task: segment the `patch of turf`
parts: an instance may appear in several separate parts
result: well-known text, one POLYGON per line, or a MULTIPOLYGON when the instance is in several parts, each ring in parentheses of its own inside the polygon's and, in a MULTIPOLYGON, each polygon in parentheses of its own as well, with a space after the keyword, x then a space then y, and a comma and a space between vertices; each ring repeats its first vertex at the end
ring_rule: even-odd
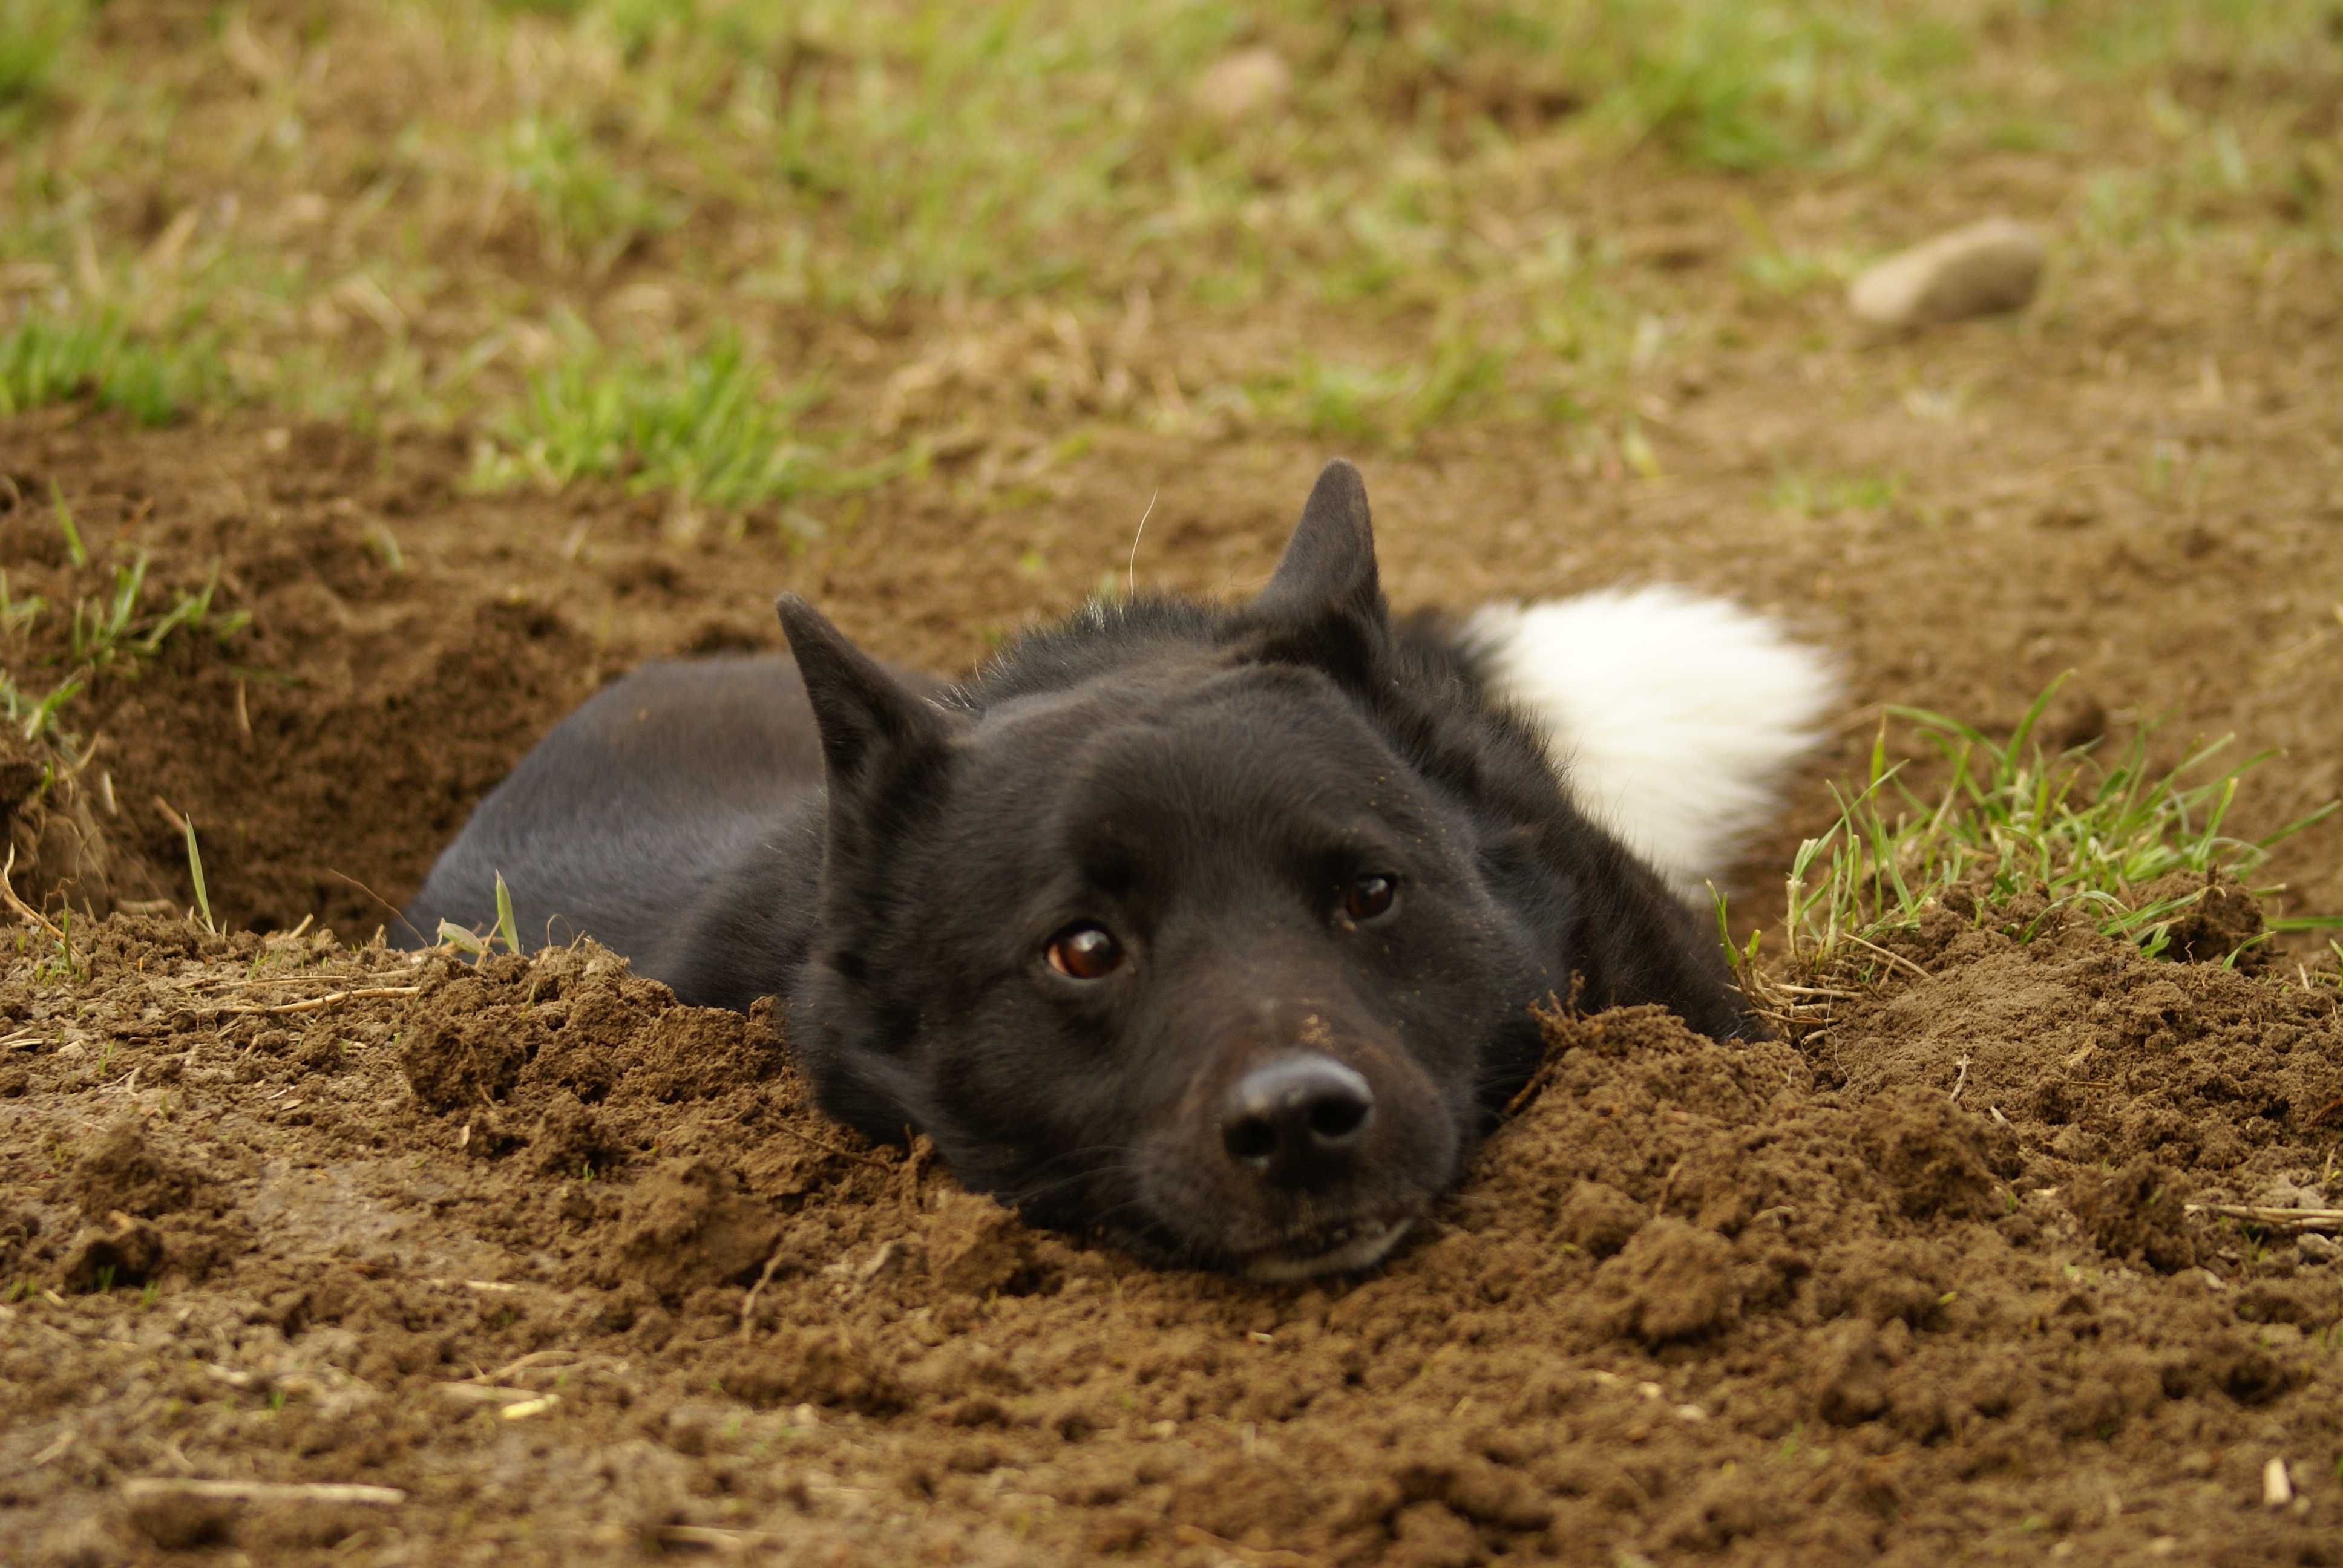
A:
POLYGON ((1777 508, 1811 518, 1823 518, 1846 512, 1885 511, 1897 506, 1904 497, 1905 482, 1900 473, 1865 473, 1822 475, 1798 469, 1784 468, 1777 473, 1769 491, 1769 500, 1777 508))
POLYGON ((142 424, 159 425, 174 420, 188 407, 224 389, 228 380, 215 341, 200 328, 188 331, 176 343, 159 343, 133 335, 120 314, 106 310, 65 316, 35 309, 0 333, 0 416, 85 397, 101 407, 123 409, 142 424))
MULTIPOLYGON (((2013 934, 2028 938, 2061 911, 2080 911, 2104 934, 2134 941, 2153 957, 2165 952, 2174 922, 2205 890, 2151 896, 2147 890, 2177 871, 2247 879, 2269 859, 2270 847, 2335 811, 2335 803, 2258 839, 2242 839, 2223 831, 2241 782, 2267 755, 2218 767, 2227 739, 2199 747, 2169 769, 2151 766, 2147 730, 2110 757, 2090 745, 2053 751, 2039 737, 2042 719, 2061 683, 2053 682, 2004 741, 1941 714, 1916 709, 1889 709, 1950 771, 1942 791, 1925 799, 1903 781, 1907 764, 1887 760, 1885 722, 1862 785, 1836 788, 1841 816, 1825 834, 1803 844, 1788 874, 1787 959, 1797 979, 1824 984, 1875 980, 1889 961, 1877 944, 1891 934, 1915 929, 1926 910, 1959 889, 1986 920, 2026 900, 2041 900, 2013 934)), ((2315 920, 2270 920, 2272 930, 2334 923, 2315 920)))
POLYGON ((673 227, 683 216, 679 203, 657 192, 640 172, 614 161, 571 116, 530 112, 508 126, 501 148, 503 174, 533 206, 549 260, 581 259, 590 273, 600 274, 642 240, 673 227))
POLYGON ((532 377, 521 405, 501 420, 476 470, 475 481, 489 488, 532 481, 556 487, 583 477, 618 477, 636 491, 673 490, 689 500, 733 508, 788 503, 810 496, 839 494, 877 484, 899 469, 898 462, 850 466, 799 427, 799 417, 820 401, 820 388, 809 382, 784 382, 747 352, 738 336, 726 333, 703 350, 649 360, 588 348, 532 377))
POLYGON ((1307 357, 1292 370, 1259 377, 1244 390, 1252 408, 1272 421, 1330 439, 1404 446, 1431 427, 1491 402, 1502 385, 1509 353, 1469 337, 1454 336, 1439 338, 1421 359, 1385 369, 1307 357))
MULTIPOLYGON (((752 346, 794 341, 828 354, 845 330, 982 336, 1011 310, 1101 325, 1141 298, 1200 338, 1196 369, 1156 360, 1138 394, 1088 417, 1143 422, 1204 405, 1229 428, 1293 428, 1403 446, 1443 427, 1526 417, 1624 428, 1647 374, 1735 330, 1736 314, 1835 286, 1875 234, 1816 253, 1814 235, 1771 236, 1766 172, 1891 168, 2020 145, 2066 165, 2083 197, 2074 228, 2111 255, 2219 236, 2343 244, 2343 164, 2310 123, 2338 51, 2320 0, 2092 0, 1945 6, 1904 0, 1439 0, 1328 8, 1312 0, 951 3, 947 0, 441 0, 325 10, 300 25, 238 10, 184 54, 85 46, 81 0, 0 0, 0 107, 73 90, 77 111, 9 147, 18 220, 1 239, 0 325, 13 320, 5 407, 85 395, 152 418, 231 397, 358 421, 483 422, 503 458, 561 459, 547 410, 594 404, 584 387, 532 385, 532 326, 574 313, 608 342, 702 330, 715 299, 752 346), (1680 276, 1643 257, 1668 237, 1623 233, 1573 202, 1579 171, 1619 167, 1747 206, 1738 256, 1728 236, 1695 232, 1680 276), (1199 89, 1234 50, 1269 51, 1283 78, 1252 109, 1216 109, 1199 89), (427 101, 367 96, 382 82, 430 84, 427 101), (1716 288, 1715 262, 1737 268, 1746 290, 1716 288)), ((781 495, 800 482, 789 461, 753 481, 720 460, 714 487, 781 495)), ((933 417, 980 426, 992 411, 956 406, 933 417)), ((645 458, 618 471, 709 477, 645 458)))
POLYGON ((2333 8, 2323 0, 2127 0, 2114 4, 2053 4, 2037 8, 2056 45, 2081 64, 2114 74, 2159 73, 2177 67, 2208 70, 2262 65, 2300 65, 2322 53, 2318 45, 2336 43, 2333 8))
POLYGON ((1891 8, 1811 4, 1716 4, 1710 0, 1665 0, 1657 5, 1605 0, 1591 54, 1604 65, 1591 74, 1611 85, 1598 107, 1624 124, 1634 137, 1655 140, 1691 162, 1737 172, 1825 160, 1844 164, 1865 162, 1898 138, 1926 144, 1930 97, 1949 98, 1949 77, 1970 59, 1973 45, 1961 29, 1922 15, 1896 15, 1891 8))
POLYGON ((88 9, 83 0, 0 0, 0 129, 7 129, 11 116, 46 96, 67 48, 83 27, 88 9))

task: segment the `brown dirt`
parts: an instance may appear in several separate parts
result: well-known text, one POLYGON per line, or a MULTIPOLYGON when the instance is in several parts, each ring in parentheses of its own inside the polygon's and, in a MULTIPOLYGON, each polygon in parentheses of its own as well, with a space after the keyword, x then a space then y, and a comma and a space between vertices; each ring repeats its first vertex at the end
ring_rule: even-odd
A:
POLYGON ((1999 1561, 2071 1543, 2088 1561, 2337 1562, 2343 1271, 2288 1241, 2207 1218, 2189 1204, 2333 1191, 2343 1040, 2335 999, 2202 965, 2157 965, 2079 929, 2023 945, 1968 928, 1805 1045, 1712 1046, 1654 1010, 1550 1020, 1547 1071, 1426 1236, 1371 1280, 1281 1289, 1168 1273, 1026 1229, 915 1152, 871 1150, 811 1111, 769 1019, 686 1010, 593 947, 483 963, 344 950, 323 937, 199 937, 175 920, 122 915, 83 933, 71 1000, 18 970, 0 996, 15 1040, 0 1093, 0 1270, 30 1289, 4 1310, 15 1416, 0 1442, 0 1500, 28 1562, 114 1562, 206 1543, 270 1560, 569 1561, 665 1546, 767 1546, 793 1561, 1470 1563, 1491 1560, 1999 1561), (395 1506, 131 1494, 126 1480, 187 1476, 395 1486, 395 1506), (2287 1463, 2297 1502, 2262 1506, 2269 1461, 2287 1463))
MULTIPOLYGON (((644 1543, 776 1543, 809 1560, 1473 1563, 1508 1553, 1570 1561, 2024 1558, 2068 1542, 2095 1561, 2162 1549, 2187 1562, 2335 1562, 2343 1517, 2336 1349, 2343 1282, 2322 1250, 2190 1213, 2186 1203, 2336 1191, 2343 1052, 2334 995, 2199 964, 2154 965, 2080 931, 2020 947, 1949 920, 1910 950, 1934 979, 1896 984, 1802 1046, 1715 1051, 1645 1016, 1556 1024, 1554 1077, 1423 1243, 1367 1282, 1283 1292, 1145 1271, 1022 1229, 922 1161, 864 1150, 808 1112, 768 1022, 688 1012, 587 953, 472 971, 302 939, 200 938, 177 920, 125 915, 76 934, 72 984, 28 941, 0 993, 13 1041, 0 1065, 0 1246, 30 1294, 8 1307, 5 1508, 31 1561, 106 1561, 207 1543, 265 1557, 621 1554, 644 1543), (188 1475, 397 1485, 399 1507, 129 1497, 126 1480, 188 1475), (227 1010, 408 983, 427 989, 275 1016, 227 1010), (2298 1502, 2261 1506, 2269 1460, 2288 1463, 2298 1502), (559 1404, 508 1421, 497 1402, 547 1393, 559 1404)), ((197 822, 216 912, 230 926, 374 928, 500 769, 593 683, 647 654, 763 641, 773 588, 809 590, 883 651, 945 668, 1116 564, 1161 474, 1142 566, 1154 580, 1221 590, 1264 571, 1315 453, 1302 443, 1111 453, 1038 508, 962 510, 930 488, 883 492, 860 527, 800 551, 757 532, 678 547, 651 502, 468 495, 455 443, 244 422, 151 434, 54 416, 10 427, 6 563, 15 592, 85 598, 135 549, 150 555, 150 609, 212 573, 253 625, 224 646, 175 641, 136 678, 100 682, 78 819, 17 813, 39 893, 85 843, 83 897, 187 901, 182 843, 155 798, 197 822), (56 480, 98 559, 71 568, 40 498, 56 480)), ((2334 789, 2333 528, 2313 455, 2264 471, 2282 498, 2222 539, 2134 500, 1977 502, 1960 520, 1844 526, 1753 508, 1741 457, 1670 486, 1438 451, 1373 469, 1395 596, 1452 603, 1659 571, 1784 606, 1845 650, 1859 692, 2006 719, 2056 667, 2082 667, 2069 724, 2120 727, 2159 711, 2293 747, 2244 808, 2273 822, 2334 789)), ((2300 843, 2280 869, 2334 907, 2332 833, 2300 843)))

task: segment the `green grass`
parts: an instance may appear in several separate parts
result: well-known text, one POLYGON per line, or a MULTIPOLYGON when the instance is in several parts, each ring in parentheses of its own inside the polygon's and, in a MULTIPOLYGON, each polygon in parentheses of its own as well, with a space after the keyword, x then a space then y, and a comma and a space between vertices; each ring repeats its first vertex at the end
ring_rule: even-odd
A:
MULTIPOLYGON (((574 314, 610 343, 733 319, 753 352, 785 343, 827 357, 859 326, 900 358, 995 330, 1004 310, 1075 321, 1094 346, 1141 295, 1205 350, 1167 397, 1141 391, 1084 419, 1143 423, 1214 400, 1225 425, 1406 446, 1434 430, 1499 420, 1618 426, 1649 373, 1706 353, 1748 301, 1824 294, 1878 236, 1774 240, 1765 224, 1815 172, 1875 174, 1891 193, 2000 145, 2050 148, 2082 236, 2113 251, 2160 248, 2207 232, 2343 245, 2338 154, 2297 125, 2337 57, 2325 0, 2033 0, 1941 6, 1904 0, 1438 0, 1335 7, 1307 0, 429 0, 252 21, 289 71, 262 92, 222 94, 221 28, 179 56, 86 46, 83 0, 0 0, 0 115, 71 92, 75 114, 22 116, 0 265, 44 274, 0 297, 0 414, 83 397, 154 423, 233 400, 369 426, 414 422, 488 431, 491 482, 606 474, 720 507, 821 493, 838 459, 798 435, 806 387, 757 375, 763 425, 683 437, 666 410, 599 381, 673 366, 608 359, 528 374, 538 325, 574 314), (1706 263, 1677 278, 1619 253, 1649 210, 1616 200, 1622 171, 1634 183, 1682 183, 1687 206, 1748 207, 1731 290, 1706 263), (396 76, 441 85, 383 135, 347 136, 314 82, 329 63, 381 59, 396 76), (1231 48, 1269 46, 1292 67, 1291 95, 1272 109, 1223 124, 1192 101, 1197 80, 1231 48), (2206 64, 2291 73, 2268 100, 2181 76, 2206 64), (159 246, 156 226, 186 218, 186 245, 159 246), (741 435, 788 448, 776 461, 747 455, 741 435)), ((936 426, 1016 421, 1022 410, 938 404, 936 426)), ((1160 336, 1115 369, 1163 369, 1160 336)))
POLYGON ((191 327, 176 341, 156 342, 133 334, 119 314, 102 310, 61 316, 44 311, 29 313, 0 334, 0 417, 86 397, 100 407, 121 408, 140 423, 155 427, 173 421, 189 407, 226 390, 229 383, 215 341, 198 327, 191 327))
POLYGON ((2160 70, 2179 60, 2205 67, 2299 65, 2314 56, 2323 33, 2330 45, 2332 8, 2321 0, 2127 0, 2102 7, 2054 3, 2041 7, 2046 23, 2074 57, 2106 73, 2127 75, 2160 70))
POLYGON ((688 499, 729 508, 752 508, 866 488, 900 471, 899 460, 851 466, 799 427, 799 418, 820 400, 813 383, 783 381, 747 352, 738 337, 725 334, 706 350, 649 360, 585 350, 531 377, 522 407, 501 421, 475 473, 476 483, 494 488, 533 480, 555 487, 583 477, 618 477, 635 491, 672 490, 688 499))
POLYGON ((185 840, 186 850, 196 911, 205 930, 216 934, 217 930, 213 919, 196 832, 193 820, 184 817, 179 819, 185 840))
POLYGON ((162 610, 143 614, 149 561, 143 553, 127 566, 116 566, 108 592, 78 601, 74 608, 68 642, 73 665, 93 677, 155 656, 176 632, 206 633, 222 642, 244 629, 249 620, 248 612, 216 613, 216 578, 207 580, 200 589, 176 591, 162 610))
MULTIPOLYGON (((199 588, 157 591, 149 578, 149 560, 143 553, 126 565, 116 565, 104 591, 76 598, 63 623, 64 647, 51 658, 52 676, 27 691, 17 679, 30 672, 38 660, 11 648, 8 668, 0 668, 0 715, 17 727, 26 742, 46 744, 69 765, 79 749, 64 719, 71 705, 104 680, 136 679, 141 668, 175 639, 203 635, 222 645, 234 639, 249 623, 248 611, 223 611, 216 606, 216 578, 208 579, 199 588)), ((38 597, 15 599, 0 576, 0 628, 13 638, 27 639, 55 610, 38 597)), ((76 567, 89 558, 60 500, 55 512, 76 567)))
POLYGON ((613 39, 628 58, 627 92, 593 145, 540 116, 523 119, 522 163, 569 226, 608 226, 650 189, 618 160, 649 158, 767 211, 778 232, 753 285, 776 297, 873 314, 950 293, 1111 298, 1143 278, 1244 304, 1262 286, 1330 297, 1453 296, 1512 271, 1511 247, 1479 240, 1473 221, 1493 200, 1511 207, 1513 148, 1551 136, 1591 139, 1616 155, 1646 146, 1692 165, 1741 173, 1793 164, 1860 165, 1895 146, 1926 143, 1972 60, 1968 36, 1939 21, 1841 0, 1591 0, 1556 7, 1489 0, 1432 0, 1400 17, 1284 0, 1249 9, 1221 3, 1097 6, 1051 0, 972 6, 935 0, 812 0, 786 13, 711 5, 682 5, 656 21, 642 4, 539 0, 530 22, 579 40, 613 39), (1260 40, 1294 65, 1292 97, 1277 111, 1223 126, 1189 106, 1192 85, 1222 52, 1260 40))
POLYGON ((20 109, 46 96, 65 51, 81 29, 87 9, 82 0, 0 0, 0 132, 12 128, 12 118, 20 109))
POLYGON ((641 173, 615 161, 568 116, 532 114, 520 116, 507 128, 502 149, 504 175, 533 205, 549 263, 578 258, 590 274, 603 274, 639 242, 673 227, 684 216, 679 203, 659 194, 641 173))
POLYGON ((495 899, 496 920, 490 931, 484 935, 444 919, 438 923, 435 940, 471 957, 476 963, 484 962, 497 942, 501 941, 509 954, 522 954, 509 890, 500 873, 495 875, 495 899))
POLYGON ((1900 473, 1821 475, 1786 468, 1777 473, 1769 491, 1769 502, 1777 508, 1810 518, 1825 518, 1852 511, 1884 511, 1895 508, 1904 498, 1905 483, 1900 473))
POLYGON ((495 880, 496 934, 504 943, 508 953, 519 955, 522 951, 517 928, 509 890, 500 873, 496 873, 495 880))
MULTIPOLYGON (((1980 923, 2033 897, 2046 903, 2011 930, 2029 939, 2064 912, 2078 913, 2108 936, 2135 942, 2153 957, 2167 950, 2173 924, 2203 890, 2150 898, 2145 890, 2177 871, 2250 879, 2277 843, 2333 812, 2333 804, 2264 837, 2242 839, 2223 830, 2241 783, 2265 756, 2219 767, 2226 740, 2200 747, 2167 770, 2150 766, 2147 731, 2108 758, 2089 747, 2050 752, 2038 738, 2039 722, 2061 683, 2052 683, 2006 740, 1997 741, 1959 721, 1919 709, 1890 709, 1950 772, 1940 792, 1924 799, 1903 781, 1906 763, 1887 761, 1884 724, 1862 786, 1837 789, 1841 816, 1828 831, 1801 846, 1788 878, 1785 925, 1790 969, 1800 979, 1877 979, 1888 962, 1875 944, 1917 926, 1925 911, 1958 890, 1974 897, 1980 923)), ((2321 919, 2270 920, 2273 931, 2338 923, 2321 919)))
POLYGON ((1794 164, 1867 164, 1898 141, 1924 147, 1934 139, 1928 118, 1954 95, 1957 71, 1969 62, 1973 45, 1959 28, 1926 18, 1882 15, 1879 7, 1825 4, 1717 4, 1711 0, 1606 0, 1592 51, 1604 65, 1588 74, 1611 85, 1596 107, 1621 121, 1635 139, 1656 141, 1689 162, 1740 174, 1794 164))
POLYGON ((88 565, 87 551, 70 508, 64 498, 61 487, 53 479, 50 489, 52 516, 66 548, 69 562, 76 570, 88 565))
POLYGON ((1330 439, 1405 446, 1428 429, 1490 405, 1502 387, 1510 353, 1467 337, 1442 337, 1420 359, 1387 369, 1306 357, 1292 370, 1259 377, 1243 390, 1249 410, 1270 422, 1330 439))

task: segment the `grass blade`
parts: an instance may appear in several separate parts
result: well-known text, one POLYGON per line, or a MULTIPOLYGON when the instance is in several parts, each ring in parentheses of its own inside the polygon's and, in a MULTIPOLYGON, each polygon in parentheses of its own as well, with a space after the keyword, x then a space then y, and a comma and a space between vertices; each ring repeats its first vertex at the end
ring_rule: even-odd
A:
POLYGON ((496 930, 498 939, 502 940, 509 952, 518 955, 521 951, 509 890, 501 874, 495 875, 495 902, 497 913, 496 930))
POLYGON ((184 833, 191 880, 196 910, 206 933, 216 934, 207 894, 207 890, 196 829, 191 819, 183 818, 181 823, 184 833))

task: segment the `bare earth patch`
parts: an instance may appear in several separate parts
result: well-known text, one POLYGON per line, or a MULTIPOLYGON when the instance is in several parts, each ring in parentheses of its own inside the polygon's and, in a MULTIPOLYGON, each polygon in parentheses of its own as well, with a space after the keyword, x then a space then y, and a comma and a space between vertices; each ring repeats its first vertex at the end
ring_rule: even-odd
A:
POLYGON ((2343 1024, 2333 1001, 2204 965, 2157 966, 2080 929, 2024 946, 1971 930, 1808 1046, 1709 1044, 1654 1011, 1550 1020, 1547 1070, 1426 1235, 1371 1279, 1285 1289, 1168 1273, 1024 1227, 913 1152, 870 1149, 811 1111, 772 1019, 686 1010, 593 947, 482 964, 341 949, 323 938, 195 937, 177 921, 123 916, 82 932, 70 998, 16 971, 0 994, 14 1041, 0 1085, 0 1230, 14 1419, 0 1442, 11 1533, 35 1562, 104 1562, 212 1543, 280 1561, 570 1561, 656 1547, 759 1547, 820 1561, 1469 1563, 1493 1557, 1984 1560, 2073 1541, 2090 1561, 2331 1562, 2337 1533, 2339 1271, 2317 1250, 2205 1214, 2203 1202, 2264 1200, 2332 1171, 2343 1095, 2343 1024), (2292 1502, 2264 1505, 2270 1463, 2285 1467, 2292 1502), (1976 1027, 2015 1010, 2034 1020, 2023 1034, 1976 1027))

